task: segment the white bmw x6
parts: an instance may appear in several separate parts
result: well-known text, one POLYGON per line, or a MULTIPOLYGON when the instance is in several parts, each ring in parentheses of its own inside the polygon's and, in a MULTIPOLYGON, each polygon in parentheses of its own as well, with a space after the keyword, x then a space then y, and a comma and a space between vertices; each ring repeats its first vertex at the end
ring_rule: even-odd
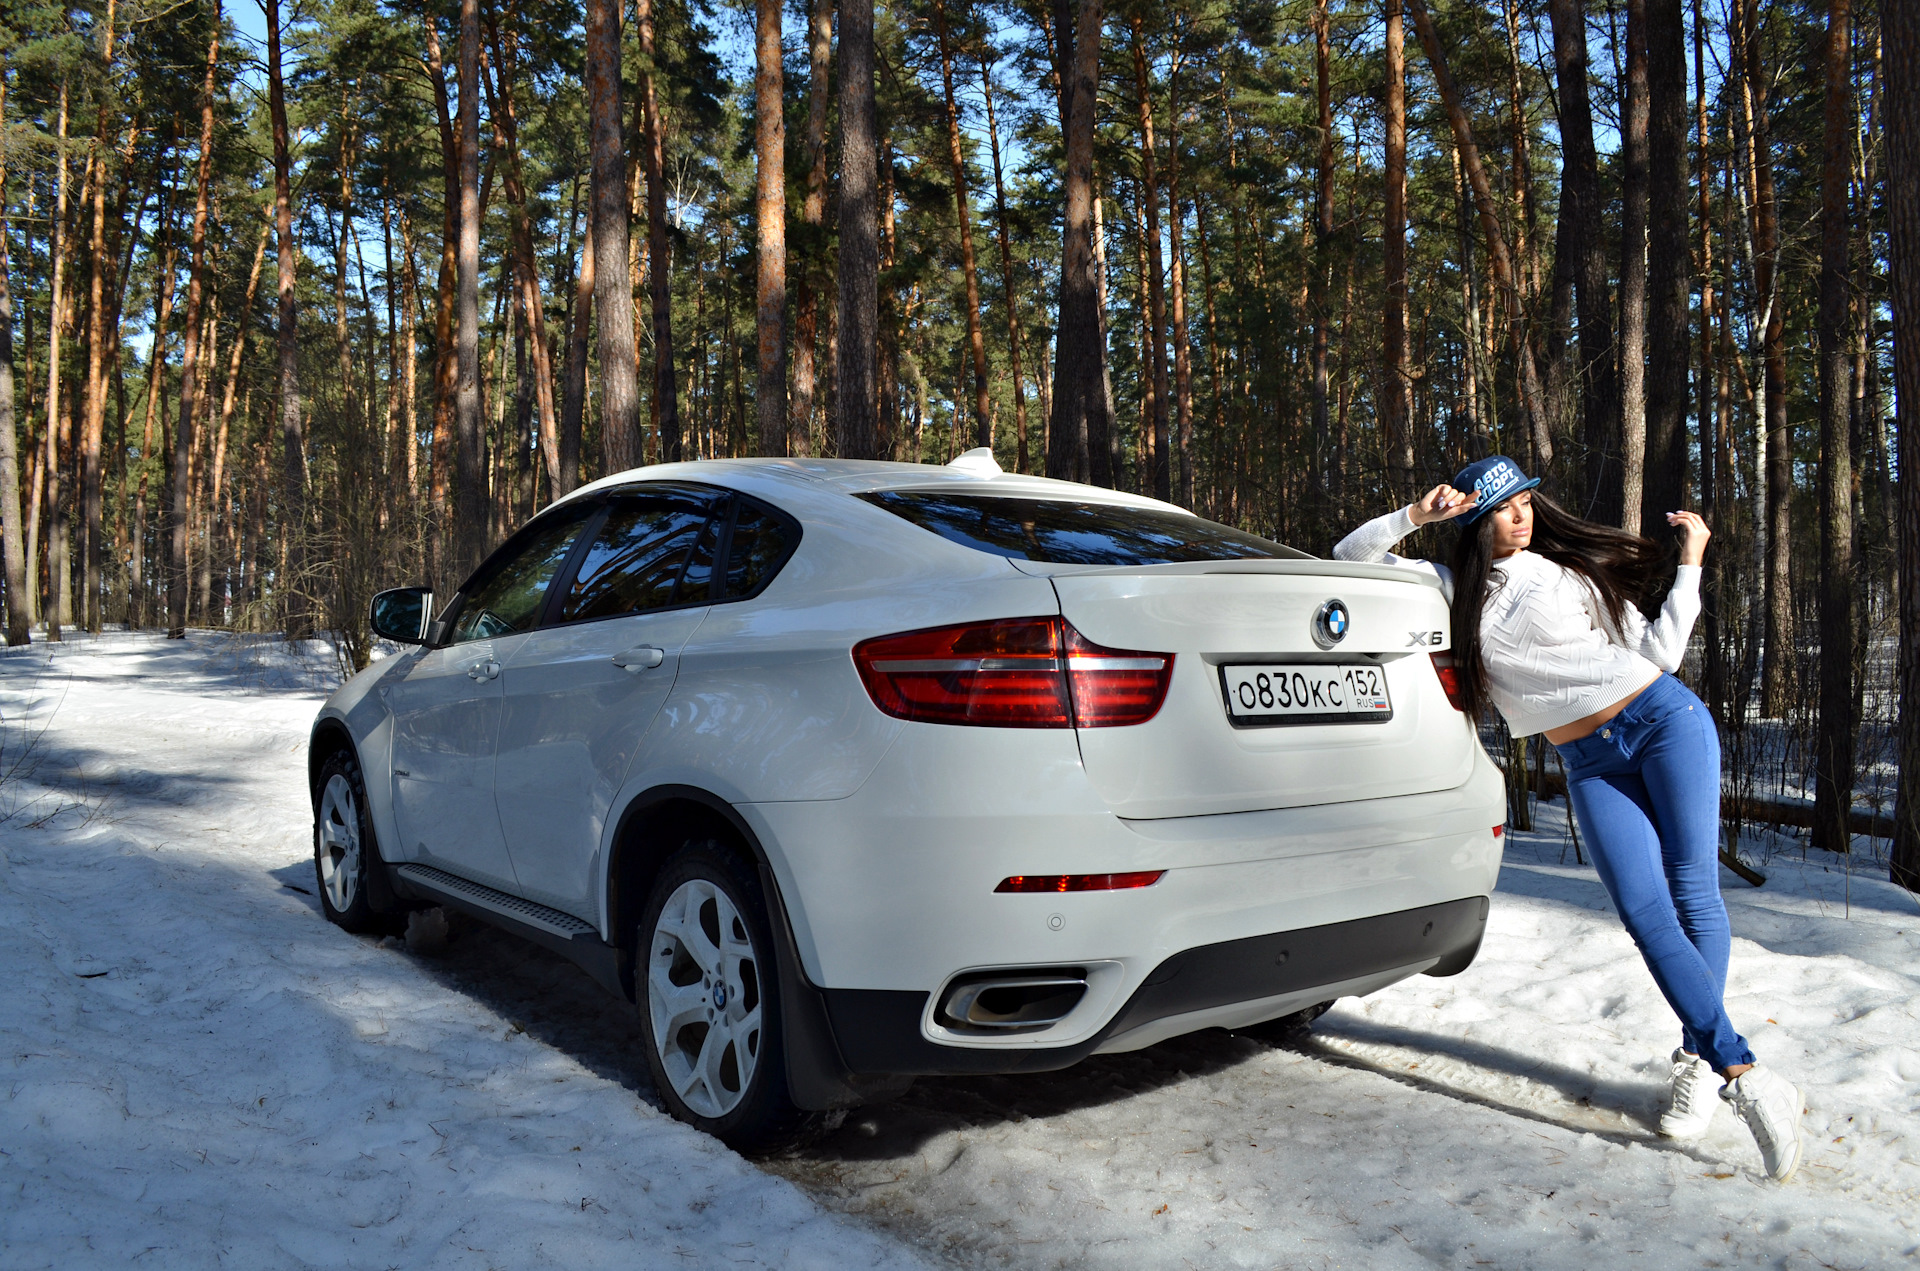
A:
POLYGON ((325 702, 311 736, 316 867, 327 916, 348 930, 382 929, 411 907, 449 906, 561 952, 637 1007, 650 1071, 674 1114, 738 1146, 788 1139, 835 1110, 898 1093, 916 1075, 1047 1071, 1199 1029, 1308 1018, 1332 999, 1466 968, 1478 949, 1500 860, 1503 784, 1450 695, 1446 604, 1430 580, 1393 567, 1323 561, 1152 499, 1003 472, 980 450, 946 466, 814 460, 738 460, 641 468, 588 485, 535 516, 441 606, 421 588, 383 592, 372 604, 374 629, 414 648, 368 667, 325 702))

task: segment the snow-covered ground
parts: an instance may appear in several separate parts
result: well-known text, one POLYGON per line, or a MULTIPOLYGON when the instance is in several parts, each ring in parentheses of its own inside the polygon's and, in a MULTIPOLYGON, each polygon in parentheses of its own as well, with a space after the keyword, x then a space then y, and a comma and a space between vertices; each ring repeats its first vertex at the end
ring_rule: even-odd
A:
POLYGON ((0 1040, 0 1268, 149 1267, 899 1267, 925 1264, 905 1243, 839 1215, 659 1112, 620 1034, 630 1015, 583 977, 505 937, 462 941, 459 957, 436 961, 331 928, 316 906, 304 777, 307 733, 333 667, 324 648, 297 662, 280 644, 195 632, 186 643, 119 634, 0 654, 0 1040))
POLYGON ((1762 1056, 1806 1087, 1810 1150, 1799 1177, 1785 1188, 1764 1181, 1748 1135, 1724 1110, 1706 1141, 1681 1147, 1651 1132, 1676 1028, 1588 869, 1567 850, 1562 805, 1541 805, 1538 832, 1512 836, 1481 959, 1459 978, 1419 979, 1335 1008, 1306 1040, 1282 1048, 1211 1032, 1043 1076, 922 1081, 901 1101, 855 1113, 832 1138, 772 1161, 746 1162, 656 1112, 629 1014, 564 962, 507 937, 469 927, 438 957, 342 934, 321 921, 313 898, 303 777, 305 732, 331 667, 324 650, 300 664, 278 646, 196 632, 185 646, 128 634, 0 654, 0 1038, 0 1267, 140 1265, 627 1265, 1245 1267, 1885 1266, 1920 1255, 1920 908, 1861 853, 1856 874, 1768 838, 1744 846, 1770 877, 1759 890, 1723 873, 1736 938, 1729 1009, 1762 1056))

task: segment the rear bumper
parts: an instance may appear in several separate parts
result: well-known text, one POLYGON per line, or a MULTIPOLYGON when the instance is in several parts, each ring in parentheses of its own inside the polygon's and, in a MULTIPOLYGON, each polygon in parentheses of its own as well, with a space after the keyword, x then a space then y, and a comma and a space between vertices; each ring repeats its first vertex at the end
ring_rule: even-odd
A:
POLYGON ((929 993, 885 990, 825 989, 826 1012, 838 1051, 850 1072, 863 1075, 955 1075, 1049 1071, 1068 1067, 1094 1053, 1134 1049, 1207 1026, 1249 1026, 1336 997, 1371 991, 1413 974, 1449 975, 1464 969, 1478 950, 1486 926, 1489 898, 1480 896, 1321 926, 1243 938, 1186 950, 1159 963, 1102 1030, 1075 1044, 1045 1048, 970 1049, 935 1043, 923 1034, 929 993))

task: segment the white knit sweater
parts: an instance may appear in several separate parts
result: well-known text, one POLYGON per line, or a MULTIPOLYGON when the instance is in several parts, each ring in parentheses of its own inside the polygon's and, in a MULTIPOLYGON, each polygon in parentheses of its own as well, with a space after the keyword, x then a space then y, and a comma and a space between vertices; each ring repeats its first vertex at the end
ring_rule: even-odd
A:
MULTIPOLYGON (((1623 629, 1615 629, 1596 593, 1580 575, 1528 550, 1495 561, 1481 626, 1482 651, 1490 696, 1515 737, 1550 731, 1589 716, 1639 691, 1665 671, 1677 671, 1700 608, 1700 567, 1681 565, 1657 620, 1650 623, 1634 605, 1625 607, 1623 629)), ((1409 507, 1360 525, 1333 549, 1336 560, 1382 562, 1436 574, 1450 602, 1454 583, 1450 570, 1435 563, 1398 557, 1389 550, 1415 528, 1409 507)))

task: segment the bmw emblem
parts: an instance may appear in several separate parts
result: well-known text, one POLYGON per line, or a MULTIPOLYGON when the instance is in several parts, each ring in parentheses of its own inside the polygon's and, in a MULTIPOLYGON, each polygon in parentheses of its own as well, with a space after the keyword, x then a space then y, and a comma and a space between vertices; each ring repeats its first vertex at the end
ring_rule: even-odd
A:
POLYGON ((1350 613, 1344 602, 1338 599, 1330 599, 1319 607, 1315 613, 1311 625, 1311 633, 1316 644, 1323 649, 1330 649, 1344 639, 1351 625, 1350 613))
POLYGON ((712 995, 715 1008, 724 1009, 728 996, 727 986, 722 983, 715 986, 712 995))

